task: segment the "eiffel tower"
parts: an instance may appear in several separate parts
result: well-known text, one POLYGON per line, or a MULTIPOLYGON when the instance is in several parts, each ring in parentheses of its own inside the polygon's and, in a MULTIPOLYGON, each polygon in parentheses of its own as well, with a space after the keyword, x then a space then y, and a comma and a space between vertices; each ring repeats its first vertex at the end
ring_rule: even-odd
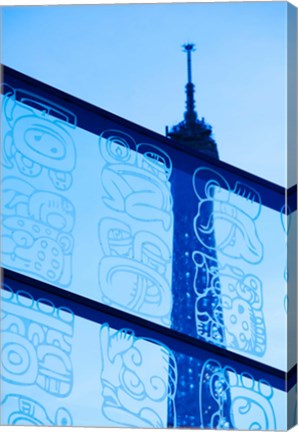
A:
POLYGON ((199 119, 195 107, 195 86, 192 82, 192 72, 191 55, 195 50, 195 44, 189 43, 182 46, 187 55, 187 83, 185 88, 186 90, 186 110, 184 114, 184 120, 176 125, 169 131, 168 127, 166 127, 166 136, 172 138, 190 148, 198 150, 208 155, 217 159, 219 158, 216 143, 212 137, 212 127, 206 123, 204 118, 199 119))
MULTIPOLYGON (((188 357, 177 352, 176 357, 178 369, 178 391, 176 397, 178 424, 183 427, 215 428, 211 423, 212 415, 220 408, 208 392, 209 382, 204 382, 206 399, 203 403, 209 405, 209 411, 203 418, 199 408, 200 402, 198 387, 202 377, 203 361, 194 357, 188 357)), ((187 148, 194 149, 215 159, 219 159, 217 145, 212 135, 212 127, 205 122, 204 118, 199 118, 195 108, 195 86, 192 81, 192 54, 195 50, 195 44, 189 43, 182 46, 187 56, 187 83, 185 87, 186 95, 186 110, 182 121, 170 129, 166 126, 166 136, 175 140, 187 148)), ((173 328, 177 331, 205 340, 197 331, 195 319, 195 310, 196 296, 192 280, 184 281, 180 273, 173 285, 173 307, 171 320, 173 328)), ((197 239, 184 238, 183 228, 175 231, 175 239, 179 238, 179 244, 185 245, 185 251, 189 246, 189 241, 195 241, 200 252, 207 254, 216 264, 215 239, 213 233, 209 234, 208 242, 210 249, 198 244, 197 239)), ((231 424, 230 411, 230 397, 228 393, 227 399, 221 408, 222 414, 216 428, 223 428, 231 424)), ((187 227, 192 225, 192 216, 187 214, 179 214, 179 226, 187 227)), ((211 206, 201 218, 202 223, 207 223, 213 210, 211 206)), ((201 276, 195 280, 203 291, 206 287, 206 279, 201 276)), ((223 327, 220 331, 221 346, 225 345, 223 327)), ((214 315, 210 305, 209 316, 214 315)), ((211 331, 206 329, 206 334, 211 331)))

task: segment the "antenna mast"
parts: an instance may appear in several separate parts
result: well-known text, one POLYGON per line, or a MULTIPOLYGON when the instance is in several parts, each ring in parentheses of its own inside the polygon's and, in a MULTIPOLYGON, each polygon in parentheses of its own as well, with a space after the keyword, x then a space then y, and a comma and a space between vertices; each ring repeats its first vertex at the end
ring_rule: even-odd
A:
POLYGON ((184 117, 187 124, 190 124, 197 121, 197 114, 195 110, 195 102, 194 98, 195 88, 194 84, 192 82, 192 74, 191 53, 195 51, 195 45, 190 43, 183 45, 183 49, 187 56, 187 75, 188 81, 186 85, 186 112, 184 113, 184 117))

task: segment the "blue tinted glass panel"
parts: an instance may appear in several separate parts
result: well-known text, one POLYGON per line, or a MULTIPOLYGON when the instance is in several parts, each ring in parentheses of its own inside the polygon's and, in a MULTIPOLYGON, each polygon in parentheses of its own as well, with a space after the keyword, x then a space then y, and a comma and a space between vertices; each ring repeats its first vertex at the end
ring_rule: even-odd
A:
POLYGON ((172 166, 169 156, 162 150, 152 145, 141 144, 137 146, 132 137, 110 129, 98 137, 75 126, 51 116, 51 102, 43 102, 44 112, 9 98, 4 98, 6 132, 4 138, 3 197, 3 243, 2 262, 5 267, 93 299, 98 300, 167 326, 171 324, 172 297, 171 292, 174 217, 173 213, 170 178, 172 166), (137 147, 145 148, 145 154, 140 154, 137 147), (8 116, 10 109, 14 118, 13 123, 8 116))
POLYGON ((6 86, 3 101, 3 197, 2 263, 4 267, 177 331, 285 371, 296 364, 295 354, 286 365, 286 328, 288 305, 287 235, 294 217, 284 205, 285 192, 270 184, 224 164, 186 153, 172 146, 163 138, 128 124, 121 120, 82 106, 45 89, 40 93, 21 89, 27 83, 17 82, 14 87, 6 86))
POLYGON ((195 313, 197 334, 200 338, 252 358, 259 359, 267 364, 286 370, 286 357, 281 354, 286 352, 287 296, 287 258, 286 233, 289 216, 284 213, 284 209, 278 212, 262 205, 261 197, 257 190, 238 179, 232 187, 223 175, 211 168, 201 167, 195 171, 193 178, 193 187, 198 200, 198 205, 193 227, 197 241, 192 256, 196 269, 193 286, 196 297, 195 313))
POLYGON ((34 301, 31 295, 23 291, 13 292, 7 285, 3 291, 3 310, 5 316, 2 323, 1 345, 2 349, 2 424, 28 425, 87 426, 105 426, 166 427, 168 420, 168 404, 172 405, 176 386, 175 361, 168 349, 161 344, 151 342, 135 337, 130 329, 112 330, 107 323, 100 325, 73 315, 69 308, 56 308, 52 302, 44 298, 34 301))
POLYGON ((74 315, 68 307, 62 306, 56 307, 46 296, 35 298, 23 289, 13 289, 6 284, 2 291, 3 313, 1 342, 2 378, 1 424, 28 425, 89 426, 116 426, 164 428, 170 426, 192 426, 204 428, 220 428, 273 430, 286 428, 286 393, 276 388, 264 379, 256 380, 243 365, 231 366, 228 360, 220 361, 210 353, 201 351, 197 357, 192 357, 170 348, 159 340, 136 335, 130 328, 113 329, 106 321, 101 324, 74 315))
POLYGON ((98 194, 101 201, 98 226, 98 239, 100 247, 100 254, 98 274, 101 299, 112 305, 160 324, 171 326, 172 296, 171 292, 172 278, 173 234, 174 217, 171 190, 172 163, 167 153, 156 146, 142 143, 136 144, 132 137, 115 130, 107 130, 99 137, 99 147, 101 159, 100 189, 98 194), (139 153, 142 149, 146 153, 139 153))

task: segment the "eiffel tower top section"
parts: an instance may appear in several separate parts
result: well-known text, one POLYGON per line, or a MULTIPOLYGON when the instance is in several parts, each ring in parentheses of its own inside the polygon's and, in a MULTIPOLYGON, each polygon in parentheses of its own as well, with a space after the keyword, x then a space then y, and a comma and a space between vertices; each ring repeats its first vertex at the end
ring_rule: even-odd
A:
POLYGON ((204 118, 200 119, 195 109, 195 86, 192 81, 192 54, 195 50, 195 45, 192 43, 183 44, 183 50, 187 56, 187 83, 185 87, 186 95, 186 110, 184 114, 184 120, 171 128, 170 130, 166 126, 166 136, 170 137, 182 143, 191 148, 196 149, 204 153, 217 159, 219 158, 217 149, 217 145, 212 136, 212 127, 205 122, 204 118))

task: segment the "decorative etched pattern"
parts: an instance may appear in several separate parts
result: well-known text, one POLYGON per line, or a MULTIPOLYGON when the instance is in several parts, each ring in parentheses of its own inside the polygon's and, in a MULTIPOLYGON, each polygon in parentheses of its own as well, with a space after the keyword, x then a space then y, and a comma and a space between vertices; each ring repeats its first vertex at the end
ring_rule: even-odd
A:
POLYGON ((9 128, 4 136, 3 153, 3 164, 6 168, 10 169, 16 166, 19 172, 29 177, 36 177, 45 171, 54 187, 63 191, 69 189, 72 183, 72 175, 76 162, 76 155, 74 143, 71 134, 72 129, 76 127, 76 118, 72 113, 60 106, 29 92, 11 89, 3 98, 3 111, 6 122, 9 128))
POLYGON ((200 382, 200 407, 201 427, 214 429, 261 430, 276 430, 276 419, 272 403, 273 391, 272 387, 267 381, 263 380, 256 381, 253 376, 247 373, 237 374, 236 371, 229 367, 222 367, 220 363, 214 360, 207 360, 203 367, 200 382), (232 415, 232 424, 228 422, 223 414, 226 404, 230 404, 230 408, 232 415))
POLYGON ((74 322, 74 315, 69 309, 62 307, 56 309, 52 302, 43 298, 35 301, 30 294, 24 291, 14 292, 10 287, 6 286, 1 292, 2 298, 1 341, 2 380, 20 386, 29 386, 36 385, 47 393, 56 397, 65 397, 70 394, 73 383, 73 372, 71 358, 71 350, 74 322))
POLYGON ((108 130, 101 135, 99 145, 101 154, 105 161, 101 176, 101 181, 104 192, 103 200, 108 216, 102 219, 99 224, 99 239, 103 254, 99 267, 99 282, 102 293, 106 302, 118 307, 164 324, 169 325, 172 303, 171 282, 173 221, 172 202, 169 179, 172 168, 171 160, 166 153, 153 145, 143 144, 137 145, 130 136, 119 131, 108 130))
POLYGON ((58 283, 63 286, 70 286, 72 273, 71 264, 73 245, 72 231, 75 219, 75 210, 71 202, 59 194, 43 190, 37 190, 25 181, 14 177, 6 177, 3 182, 2 189, 3 209, 2 236, 2 261, 4 266, 23 273, 40 278, 50 283, 58 283))
POLYGON ((216 236, 216 251, 226 256, 244 261, 251 264, 257 264, 261 262, 263 258, 263 245, 259 238, 257 230, 256 223, 261 211, 261 199, 257 191, 241 182, 236 182, 234 189, 231 189, 229 184, 221 174, 209 168, 198 168, 195 172, 193 178, 193 185, 195 193, 199 200, 198 213, 194 220, 194 229, 198 239, 205 247, 210 248, 210 244, 208 238, 211 232, 216 236), (207 224, 202 224, 201 217, 206 214, 208 214, 207 224))
POLYGON ((125 305, 130 310, 137 311, 143 316, 151 317, 155 316, 160 317, 167 317, 170 311, 171 299, 171 292, 169 284, 166 278, 166 271, 171 262, 171 257, 170 252, 167 246, 160 238, 149 232, 141 231, 137 232, 133 238, 130 226, 120 221, 111 219, 103 219, 100 224, 99 229, 99 233, 103 247, 107 255, 103 258, 100 264, 99 275, 100 286, 105 297, 114 304, 121 306, 125 305), (124 280, 126 289, 122 289, 124 280))
POLYGON ((261 262, 263 258, 263 246, 258 234, 256 223, 261 211, 261 202, 259 194, 251 188, 237 181, 233 190, 222 175, 209 168, 200 168, 195 171, 193 178, 193 187, 199 201, 197 214, 194 220, 194 230, 200 247, 192 254, 196 270, 194 282, 194 290, 197 296, 196 305, 196 320, 198 336, 209 342, 246 352, 259 356, 264 354, 266 347, 266 335, 263 311, 262 281, 253 273, 247 272, 248 268, 261 262), (243 262, 245 270, 239 267, 243 262))
POLYGON ((168 348, 156 341, 147 339, 137 338, 131 330, 123 329, 113 333, 107 324, 103 324, 100 330, 100 342, 102 361, 101 377, 103 402, 102 411, 103 415, 114 423, 129 427, 167 428, 170 416, 172 425, 176 426, 175 399, 177 384, 177 369, 174 356, 168 348), (168 411, 168 416, 161 415, 162 410, 168 411), (148 349, 154 349, 154 354, 149 355, 148 349))
POLYGON ((56 412, 55 419, 51 421, 44 407, 39 403, 31 398, 16 394, 10 394, 6 396, 1 404, 2 418, 2 424, 20 426, 28 425, 35 426, 72 426, 73 424, 71 414, 64 408, 59 408, 56 412))

